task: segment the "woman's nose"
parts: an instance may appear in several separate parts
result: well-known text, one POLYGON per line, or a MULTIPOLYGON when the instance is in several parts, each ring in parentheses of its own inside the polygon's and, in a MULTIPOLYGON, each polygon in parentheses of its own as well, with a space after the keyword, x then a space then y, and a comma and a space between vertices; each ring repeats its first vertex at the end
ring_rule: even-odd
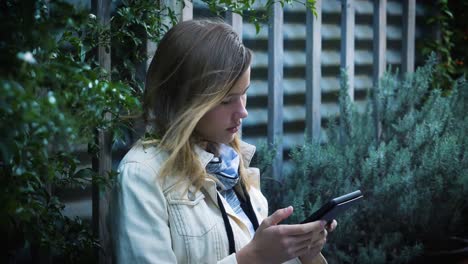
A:
POLYGON ((238 105, 238 106, 235 113, 235 120, 242 119, 246 118, 248 115, 248 111, 247 111, 245 102, 243 102, 241 101, 238 105))
POLYGON ((246 108, 244 107, 243 107, 241 112, 240 113, 240 118, 243 119, 247 117, 248 116, 248 112, 246 108))

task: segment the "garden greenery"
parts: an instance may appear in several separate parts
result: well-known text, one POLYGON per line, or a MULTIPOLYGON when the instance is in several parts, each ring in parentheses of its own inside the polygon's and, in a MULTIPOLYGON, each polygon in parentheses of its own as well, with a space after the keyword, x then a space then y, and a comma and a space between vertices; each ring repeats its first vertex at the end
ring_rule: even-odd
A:
MULTIPOLYGON (((79 218, 72 219, 63 215, 64 204, 59 192, 72 188, 86 188, 93 181, 105 187, 110 175, 99 175, 76 157, 76 151, 86 149, 91 157, 96 157, 98 149, 95 140, 96 131, 112 131, 114 142, 133 129, 125 116, 140 113, 139 98, 143 89, 142 80, 138 75, 148 58, 145 47, 148 40, 157 43, 166 30, 177 21, 175 10, 160 6, 156 0, 121 0, 111 15, 110 26, 100 24, 99 19, 88 10, 81 10, 64 0, 4 0, 0 5, 2 38, 0 42, 0 187, 0 230, 5 248, 1 256, 2 262, 40 261, 44 259, 62 263, 91 263, 97 261, 93 251, 100 246, 88 223, 79 218), (96 61, 97 46, 104 46, 112 54, 112 69, 106 72, 96 61)), ((467 120, 465 114, 468 84, 460 79, 447 97, 429 85, 434 71, 434 62, 430 63, 401 81, 394 74, 387 75, 382 81, 377 108, 368 107, 365 113, 357 113, 342 91, 342 125, 330 128, 329 143, 323 145, 311 143, 297 149, 292 156, 299 166, 286 183, 288 192, 285 197, 271 197, 274 202, 295 205, 296 209, 293 221, 301 219, 327 198, 358 188, 362 188, 367 201, 339 220, 340 226, 330 238, 329 259, 344 262, 374 263, 403 262, 422 251, 427 244, 446 234, 466 237, 467 208, 464 198, 468 193, 466 140, 467 120), (376 121, 371 113, 378 108, 382 130, 376 134, 376 121)), ((267 17, 265 12, 257 10, 254 0, 203 0, 215 14, 222 15, 227 10, 241 14, 257 25, 267 17)), ((308 0, 303 3, 313 10, 315 0, 308 0)), ((275 1, 266 1, 263 7, 268 7, 275 1)), ((282 4, 295 2, 286 0, 282 4)))
MULTIPOLYGON (((146 46, 148 40, 157 43, 167 29, 177 22, 177 11, 160 5, 157 0, 123 0, 117 3, 111 15, 110 24, 101 24, 100 18, 86 9, 81 9, 65 0, 4 0, 0 5, 0 24, 2 35, 0 42, 0 138, 0 185, 3 189, 0 193, 0 228, 2 244, 6 246, 0 258, 4 262, 29 262, 88 263, 97 262, 95 252, 100 246, 99 240, 92 232, 89 223, 77 217, 72 219, 63 214, 64 204, 59 193, 73 188, 87 188, 92 182, 104 188, 115 173, 110 171, 107 175, 99 175, 76 156, 77 151, 88 151, 89 157, 98 158, 97 131, 111 131, 114 143, 132 130, 132 123, 125 117, 138 115, 140 108, 139 99, 142 93, 145 64, 148 57, 146 46), (98 63, 96 57, 98 47, 102 47, 111 52, 112 66, 110 70, 102 68, 98 63)), ((205 4, 216 14, 221 15, 228 11, 246 15, 259 27, 260 20, 267 17, 264 12, 257 12, 253 0, 230 1, 226 0, 203 0, 205 4)), ((307 0, 304 4, 313 10, 314 0, 307 0)), ((263 8, 270 6, 274 1, 268 0, 263 4, 263 8)), ((282 5, 293 0, 284 0, 282 5)))
POLYGON ((96 154, 95 135, 96 130, 109 130, 117 133, 127 125, 120 117, 140 108, 138 99, 126 83, 106 80, 106 73, 95 62, 90 54, 99 42, 89 36, 102 30, 94 17, 62 1, 13 1, 7 1, 2 8, 1 24, 5 39, 1 41, 2 64, 0 86, 0 115, 1 121, 0 136, 2 140, 0 146, 0 178, 2 189, 0 211, 2 240, 7 247, 1 257, 6 261, 20 261, 54 259, 70 262, 85 262, 92 259, 93 249, 99 245, 98 241, 92 234, 89 225, 78 218, 71 219, 63 215, 64 204, 59 198, 60 191, 69 188, 86 188, 94 178, 97 183, 108 175, 97 175, 88 167, 83 167, 75 155, 78 149, 88 149, 91 157, 96 154), (110 113, 110 119, 104 118, 105 113, 110 113))
POLYGON ((433 81, 436 86, 437 84, 441 90, 448 90, 451 88, 453 80, 463 75, 468 75, 468 54, 464 48, 464 43, 468 38, 468 27, 464 17, 464 12, 466 12, 468 5, 468 0, 459 1, 437 0, 434 4, 431 15, 426 19, 426 23, 435 30, 428 36, 422 40, 419 46, 423 55, 427 56, 433 52, 437 53, 439 60, 433 81))
MULTIPOLYGON (((280 207, 292 204, 295 208, 295 213, 289 222, 298 223, 327 200, 360 188, 365 199, 357 206, 338 218, 339 226, 328 238, 325 254, 330 263, 410 263, 420 257, 442 250, 456 250, 448 245, 453 236, 461 240, 468 238, 468 205, 465 200, 468 195, 468 152, 467 143, 468 119, 466 112, 468 101, 468 84, 465 79, 457 79, 448 96, 443 96, 441 90, 432 87, 437 62, 432 55, 426 65, 417 69, 414 74, 408 74, 401 80, 399 72, 388 72, 381 80, 376 93, 369 100, 365 111, 358 112, 347 94, 346 76, 342 77, 340 96, 340 115, 337 122, 332 121, 327 133, 327 143, 309 142, 293 150, 291 155, 295 168, 283 184, 270 186, 268 195, 276 202, 272 207, 280 207)), ((445 255, 441 262, 453 263, 450 255, 445 255)))

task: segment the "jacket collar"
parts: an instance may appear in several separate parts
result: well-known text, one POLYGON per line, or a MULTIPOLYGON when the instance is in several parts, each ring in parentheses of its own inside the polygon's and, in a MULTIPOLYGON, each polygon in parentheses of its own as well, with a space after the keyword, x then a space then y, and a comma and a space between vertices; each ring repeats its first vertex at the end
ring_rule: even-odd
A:
MULTIPOLYGON (((242 158, 243 158, 244 166, 248 167, 252 159, 256 149, 256 147, 243 141, 240 141, 240 150, 242 158)), ((217 197, 216 182, 212 179, 206 177, 203 187, 211 199, 217 204, 217 197)), ((196 152, 198 156, 202 166, 205 167, 211 161, 214 156, 213 154, 206 151, 202 148, 197 145, 195 148, 195 152, 196 152)), ((232 212, 228 208, 227 213, 234 214, 233 210, 232 212)))
MULTIPOLYGON (((240 153, 243 159, 244 165, 244 166, 248 167, 252 159, 255 152, 256 148, 255 146, 250 144, 243 141, 240 141, 240 153)), ((208 152, 199 146, 197 144, 195 147, 195 151, 197 155, 198 156, 202 166, 205 168, 207 164, 211 161, 214 156, 213 154, 208 152)))
MULTIPOLYGON (((163 185, 163 189, 166 194, 169 192, 174 191, 175 187, 178 191, 179 195, 184 195, 185 190, 189 189, 189 191, 192 189, 188 181, 188 179, 179 177, 175 176, 170 176, 165 178, 163 185)), ((243 141, 240 141, 240 150, 242 158, 243 158, 244 166, 249 166, 255 152, 256 147, 243 141)), ((211 161, 215 154, 208 152, 196 144, 194 150, 199 159, 200 162, 204 169, 207 164, 211 161)), ((211 198, 215 201, 217 201, 216 194, 217 196, 216 185, 214 179, 206 178, 203 186, 208 192, 211 198)))

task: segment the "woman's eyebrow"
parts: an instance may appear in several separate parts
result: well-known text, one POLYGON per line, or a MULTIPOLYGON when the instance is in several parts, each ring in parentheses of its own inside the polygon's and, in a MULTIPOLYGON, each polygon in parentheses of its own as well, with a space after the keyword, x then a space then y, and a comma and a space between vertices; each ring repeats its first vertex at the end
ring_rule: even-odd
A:
POLYGON ((247 86, 242 93, 231 93, 227 95, 229 96, 241 95, 245 94, 250 87, 250 84, 248 85, 247 86))

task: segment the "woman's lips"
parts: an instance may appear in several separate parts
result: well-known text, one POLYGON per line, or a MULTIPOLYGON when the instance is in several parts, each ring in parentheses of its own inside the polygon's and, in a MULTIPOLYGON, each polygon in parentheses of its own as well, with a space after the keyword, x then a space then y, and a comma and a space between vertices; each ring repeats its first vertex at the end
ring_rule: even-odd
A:
POLYGON ((235 126, 227 129, 227 131, 231 133, 235 133, 239 130, 240 126, 240 125, 236 126, 235 126))

